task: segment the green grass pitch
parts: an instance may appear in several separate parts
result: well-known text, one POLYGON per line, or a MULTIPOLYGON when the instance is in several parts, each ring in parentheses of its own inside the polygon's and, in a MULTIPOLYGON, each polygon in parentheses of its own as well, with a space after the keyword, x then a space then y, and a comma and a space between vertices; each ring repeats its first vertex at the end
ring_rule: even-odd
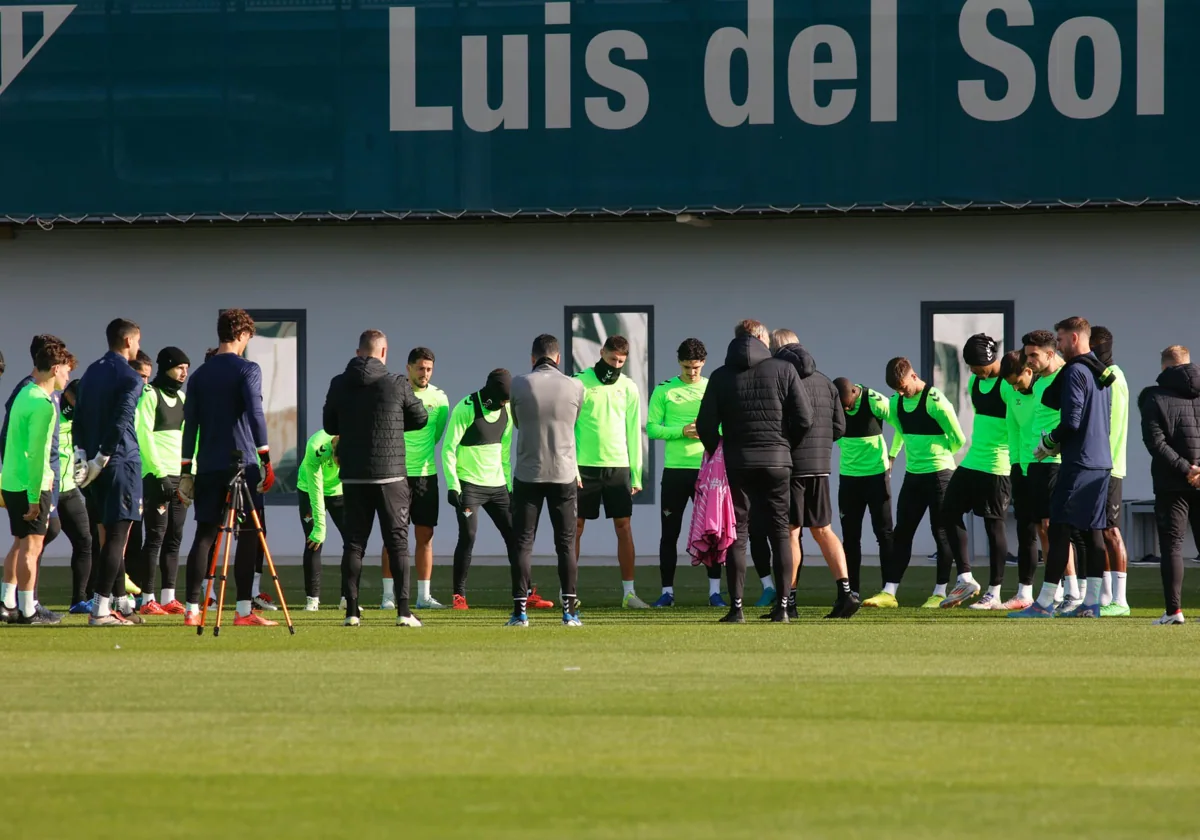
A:
MULTIPOLYGON (((473 609, 466 613, 426 613, 423 630, 395 628, 394 617, 369 608, 362 628, 342 628, 336 609, 294 613, 299 630, 226 628, 220 638, 198 637, 174 616, 142 627, 90 630, 75 616, 62 628, 0 627, 6 769, 0 781, 8 837, 95 836, 169 838, 761 838, 1200 837, 1200 628, 1149 626, 1162 607, 1157 569, 1136 569, 1130 576, 1135 618, 1017 623, 996 615, 904 609, 831 624, 820 619, 834 591, 824 568, 805 569, 801 622, 769 626, 750 608, 746 627, 716 625, 721 611, 695 605, 647 613, 621 612, 616 569, 585 568, 581 573, 584 628, 562 628, 557 611, 538 611, 529 629, 506 629, 508 569, 487 567, 472 572, 473 609)), ((706 602, 703 574, 684 566, 676 593, 685 604, 706 602)), ((901 594, 911 604, 927 596, 931 569, 913 568, 901 594)), ((66 570, 45 573, 42 598, 54 606, 66 599, 66 570)), ((657 570, 639 569, 641 595, 657 596, 657 570)), ((552 568, 538 567, 537 580, 550 598, 558 592, 552 568)), ((288 567, 284 582, 299 607, 299 569, 288 567)), ((449 570, 438 566, 433 591, 448 596, 449 570)), ((378 571, 372 569, 365 604, 378 604, 378 571)), ((325 573, 326 594, 337 592, 338 571, 325 573)))

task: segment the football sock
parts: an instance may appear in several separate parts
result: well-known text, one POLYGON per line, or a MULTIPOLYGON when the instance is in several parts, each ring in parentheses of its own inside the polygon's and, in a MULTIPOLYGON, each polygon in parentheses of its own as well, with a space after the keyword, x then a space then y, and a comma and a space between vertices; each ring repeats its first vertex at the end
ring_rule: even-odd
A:
POLYGON ((715 595, 720 595, 722 579, 719 578, 715 579, 708 579, 710 596, 715 595))
POLYGON ((431 580, 418 580, 417 584, 418 596, 418 601, 428 601, 431 597, 431 580))
POLYGON ((883 588, 883 593, 891 595, 894 597, 897 595, 899 583, 886 583, 883 588))
POLYGON ((1019 584, 1017 598, 1025 600, 1033 601, 1033 588, 1032 584, 1028 585, 1023 584, 1019 584))
POLYGON ((1127 582, 1127 572, 1114 572, 1113 601, 1120 606, 1128 606, 1126 598, 1127 582))
POLYGON ((22 616, 27 618, 33 616, 35 611, 35 601, 33 591, 18 591, 17 596, 19 609, 22 616))
POLYGON ((935 596, 939 596, 944 597, 947 595, 947 588, 948 584, 937 584, 934 589, 932 594, 935 596))
POLYGON ((1046 609, 1051 609, 1055 603, 1058 584, 1043 583, 1042 589, 1037 599, 1037 604, 1046 609))
POLYGON ((634 581, 622 581, 623 595, 627 595, 634 594, 635 591, 634 586, 634 581))
POLYGON ((16 584, 4 583, 0 583, 0 597, 3 601, 3 605, 10 610, 16 609, 18 605, 16 591, 16 584))
MULTIPOLYGON (((662 589, 662 594, 667 595, 674 596, 674 591, 673 586, 663 586, 662 589)), ((565 601, 565 596, 564 599, 564 610, 568 606, 565 601)))
POLYGON ((1084 605, 1091 606, 1099 604, 1101 596, 1102 586, 1102 577, 1086 578, 1086 593, 1084 597, 1084 605))
POLYGON ((764 589, 774 589, 775 587, 773 577, 773 575, 766 575, 760 579, 764 589))
POLYGON ((1110 571, 1106 571, 1103 575, 1103 585, 1101 593, 1101 604, 1106 605, 1112 602, 1113 598, 1113 577, 1114 573, 1110 571))

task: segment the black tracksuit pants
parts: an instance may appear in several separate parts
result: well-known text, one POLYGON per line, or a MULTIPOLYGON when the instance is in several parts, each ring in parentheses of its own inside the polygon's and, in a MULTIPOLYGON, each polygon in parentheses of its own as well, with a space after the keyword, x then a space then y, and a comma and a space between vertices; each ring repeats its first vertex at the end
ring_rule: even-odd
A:
POLYGON ((513 600, 519 602, 526 598, 531 586, 533 546, 543 505, 547 506, 553 531, 564 610, 574 613, 577 593, 577 560, 575 547, 578 488, 575 482, 563 484, 525 482, 514 480, 513 503, 514 537, 515 552, 511 556, 513 600))
POLYGON ((344 501, 344 517, 342 570, 343 588, 347 602, 346 617, 361 616, 359 605, 359 594, 363 557, 377 515, 379 519, 384 544, 387 549, 395 588, 397 613, 400 617, 410 615, 409 594, 408 532, 411 494, 408 482, 402 479, 384 484, 365 484, 343 483, 344 501))
POLYGON ((886 577, 888 583, 900 584, 911 560, 913 538, 927 511, 937 551, 937 581, 939 585, 948 584, 951 574, 953 555, 942 514, 945 495, 953 470, 945 470, 933 473, 906 473, 897 503, 896 523, 893 539, 893 551, 886 577))
POLYGON ((83 493, 77 488, 60 495, 58 505, 58 511, 61 527, 72 547, 71 562, 72 578, 71 605, 88 600, 88 588, 93 562, 92 553, 93 549, 92 532, 83 493))
MULTIPOLYGON (((308 548, 307 539, 314 528, 310 496, 305 492, 299 492, 299 512, 306 541, 302 559, 305 591, 307 597, 319 598, 321 588, 323 543, 315 549, 308 548)), ((344 543, 344 498, 340 495, 324 497, 326 520, 326 541, 329 534, 329 523, 333 524, 344 543)))
MULTIPOLYGON (((662 475, 660 504, 661 514, 661 533, 659 551, 661 585, 665 587, 673 587, 678 561, 678 540, 682 530, 685 512, 689 502, 694 501, 696 484, 699 473, 699 469, 675 468, 664 468, 662 475)), ((719 579, 722 573, 719 563, 707 568, 708 579, 719 579)))
POLYGON ((893 550, 893 520, 890 470, 876 475, 866 476, 844 476, 839 477, 838 500, 843 542, 847 563, 850 589, 855 592, 860 592, 863 523, 864 515, 869 512, 873 531, 877 540, 880 560, 880 573, 884 584, 893 550))
POLYGON ((793 563, 789 534, 791 466, 774 468, 745 468, 728 470, 728 476, 737 522, 737 538, 727 555, 726 563, 728 583, 733 609, 742 610, 746 565, 746 552, 752 518, 760 517, 772 553, 777 595, 776 608, 786 608, 793 563))
POLYGON ((179 476, 167 477, 171 490, 169 498, 163 500, 160 480, 148 475, 143 482, 143 492, 146 503, 143 515, 143 541, 134 579, 145 595, 152 595, 155 590, 155 572, 160 569, 162 588, 172 589, 176 587, 180 549, 187 510, 175 492, 178 487, 179 476))
POLYGON ((1167 614, 1173 614, 1181 610, 1181 594, 1184 570, 1182 545, 1186 528, 1190 526, 1194 540, 1200 541, 1200 490, 1162 491, 1155 493, 1155 511, 1161 555, 1161 573, 1167 614))
POLYGON ((477 534, 480 510, 486 513, 500 533, 509 557, 513 557, 516 547, 508 487, 485 487, 463 482, 459 495, 459 505, 456 511, 458 534, 453 563, 453 593, 465 597, 468 576, 477 534))

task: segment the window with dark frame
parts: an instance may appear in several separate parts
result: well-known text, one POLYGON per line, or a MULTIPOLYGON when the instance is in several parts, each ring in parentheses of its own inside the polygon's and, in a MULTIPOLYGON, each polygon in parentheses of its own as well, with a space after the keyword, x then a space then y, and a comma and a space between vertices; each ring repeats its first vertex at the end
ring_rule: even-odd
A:
POLYGON ((641 404, 640 426, 641 430, 643 490, 633 497, 634 505, 652 505, 656 503, 655 452, 644 432, 650 392, 654 385, 654 306, 566 306, 565 310, 563 371, 571 376, 593 366, 599 360, 601 347, 610 335, 623 335, 630 343, 630 353, 623 372, 633 380, 638 387, 641 404))
POLYGON ((298 470, 308 436, 306 410, 306 309, 247 309, 256 326, 256 334, 247 347, 244 357, 257 363, 262 370, 262 386, 263 408, 276 480, 274 486, 264 497, 264 504, 296 504, 298 470))
POLYGON ((974 412, 967 388, 970 372, 962 357, 963 346, 969 337, 978 333, 985 333, 1000 342, 1000 353, 1015 349, 1014 322, 1014 301, 926 301, 921 303, 921 377, 944 394, 956 411, 967 441, 957 455, 960 462, 969 448, 974 412))

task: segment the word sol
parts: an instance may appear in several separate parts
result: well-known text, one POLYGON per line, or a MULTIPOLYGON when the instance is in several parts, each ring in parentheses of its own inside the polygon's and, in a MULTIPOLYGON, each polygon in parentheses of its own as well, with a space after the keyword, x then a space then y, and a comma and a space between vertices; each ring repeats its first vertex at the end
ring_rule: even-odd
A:
MULTIPOLYGON (((501 100, 494 108, 488 99, 488 36, 462 36, 461 116, 465 125, 476 132, 491 132, 498 128, 525 130, 529 128, 529 36, 520 33, 501 36, 502 67, 501 100)), ((612 62, 613 52, 621 52, 626 61, 647 60, 649 51, 643 37, 629 30, 609 30, 592 37, 585 51, 585 69, 591 80, 624 100, 619 108, 614 108, 608 96, 585 97, 585 113, 592 124, 602 129, 621 130, 633 127, 645 117, 649 107, 649 89, 641 74, 612 62)), ((450 105, 417 105, 416 15, 414 7, 392 7, 389 14, 390 127, 393 132, 450 131, 454 129, 454 107, 450 105)), ((564 33, 545 34, 545 129, 571 128, 571 35, 564 33)), ((545 25, 549 27, 570 25, 571 2, 549 2, 545 4, 545 25)))
MULTIPOLYGON (((1124 66, 1121 41, 1114 26, 1100 17, 1082 16, 1069 19, 1060 25, 1051 38, 1045 71, 1051 100, 1058 112, 1071 119, 1094 119, 1111 111, 1120 93, 1124 66), (1094 65, 1094 80, 1091 91, 1085 96, 1080 93, 1076 76, 1076 59, 1081 40, 1091 42, 1094 65)), ((1008 90, 998 99, 989 98, 984 80, 963 80, 958 82, 958 97, 963 110, 974 119, 994 122, 1012 120, 1022 115, 1032 105, 1037 85, 1037 70, 1032 57, 1019 47, 991 33, 986 22, 991 11, 1002 11, 1009 27, 1034 26, 1034 11, 1029 0, 967 0, 959 16, 959 38, 968 57, 1005 75, 1008 90)), ((1164 49, 1165 39, 1164 0, 1137 0, 1137 30, 1133 45, 1136 65, 1136 115, 1162 115, 1164 111, 1164 49)))

